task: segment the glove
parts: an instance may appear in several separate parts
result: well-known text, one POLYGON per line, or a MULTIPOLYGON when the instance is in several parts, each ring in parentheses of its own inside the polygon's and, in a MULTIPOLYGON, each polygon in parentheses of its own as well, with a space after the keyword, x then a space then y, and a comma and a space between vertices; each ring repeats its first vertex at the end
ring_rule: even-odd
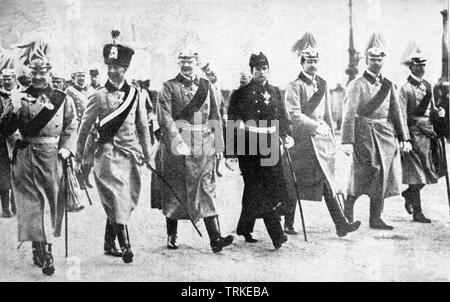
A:
POLYGON ((344 153, 348 156, 351 156, 354 152, 353 144, 345 144, 341 145, 341 148, 344 153))
POLYGON ((446 112, 444 108, 440 107, 438 110, 438 117, 443 118, 441 117, 445 117, 446 112))
POLYGON ((402 152, 407 153, 412 151, 412 147, 409 141, 404 141, 400 142, 400 147, 402 152))
POLYGON ((316 129, 314 133, 315 135, 326 136, 328 135, 329 131, 329 127, 326 123, 322 122, 320 122, 318 127, 316 129))
POLYGON ((286 149, 289 149, 293 147, 295 143, 294 139, 291 136, 287 135, 284 139, 284 145, 286 149))
POLYGON ((58 153, 63 160, 64 158, 64 160, 70 157, 71 153, 70 151, 64 148, 61 148, 58 153))
POLYGON ((176 148, 175 153, 176 155, 180 155, 189 156, 191 151, 190 152, 190 148, 187 145, 187 144, 183 142, 183 143, 178 144, 176 148))

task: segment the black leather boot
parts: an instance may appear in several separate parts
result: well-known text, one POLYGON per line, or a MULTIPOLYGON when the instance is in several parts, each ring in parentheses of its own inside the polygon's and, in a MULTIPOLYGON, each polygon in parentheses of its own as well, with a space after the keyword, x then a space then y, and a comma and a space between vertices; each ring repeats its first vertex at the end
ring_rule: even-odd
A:
POLYGON ((35 241, 32 241, 32 246, 33 264, 41 268, 43 267, 43 254, 42 247, 40 243, 35 241))
POLYGON ((337 235, 340 237, 345 237, 348 233, 356 231, 359 227, 360 227, 361 223, 360 221, 356 221, 351 223, 346 223, 342 225, 338 226, 336 226, 337 235))
POLYGON ((13 215, 10 210, 9 207, 9 190, 3 190, 1 191, 0 192, 0 197, 2 205, 2 217, 5 218, 11 218, 13 215))
POLYGON ((404 207, 408 214, 413 214, 412 199, 411 192, 409 188, 408 189, 402 192, 401 195, 404 197, 405 201, 404 207))
POLYGON ((344 214, 347 219, 349 223, 353 222, 354 216, 354 205, 357 199, 356 197, 352 195, 348 195, 346 199, 344 201, 344 214))
POLYGON ((122 257, 122 251, 118 250, 115 244, 116 234, 113 224, 107 218, 106 223, 105 229, 104 244, 104 254, 107 255, 115 257, 122 257))
POLYGON ((213 253, 217 253, 221 251, 222 251, 223 247, 225 247, 229 245, 233 242, 233 236, 229 235, 225 237, 221 237, 221 235, 219 229, 218 216, 214 216, 212 217, 205 217, 204 220, 205 226, 207 230, 210 240, 210 245, 212 249, 213 253))
POLYGON ((43 263, 42 272, 46 275, 50 276, 54 274, 55 269, 54 265, 54 261, 51 251, 52 253, 52 245, 46 243, 40 242, 43 252, 43 263))
POLYGON ((133 256, 134 256, 132 251, 131 248, 127 226, 122 224, 114 224, 117 236, 122 252, 122 258, 125 263, 131 263, 133 260, 133 256))
POLYGON ((178 220, 173 219, 166 217, 166 221, 167 233, 168 236, 167 241, 167 245, 168 249, 178 249, 177 242, 177 230, 178 220))
POLYGON ((421 201, 420 190, 417 190, 414 197, 412 206, 413 208, 413 221, 421 223, 431 223, 431 220, 424 216, 421 206, 421 201))

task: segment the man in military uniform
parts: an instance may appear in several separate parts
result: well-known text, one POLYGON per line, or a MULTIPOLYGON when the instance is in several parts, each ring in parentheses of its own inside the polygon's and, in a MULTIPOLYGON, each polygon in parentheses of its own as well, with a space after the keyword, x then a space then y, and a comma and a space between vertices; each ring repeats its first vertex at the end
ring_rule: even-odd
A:
POLYGON ((430 121, 430 115, 435 113, 441 118, 445 117, 445 110, 435 106, 431 84, 423 78, 425 73, 426 59, 415 43, 410 43, 404 53, 403 64, 409 67, 411 73, 407 79, 407 81, 400 89, 399 100, 403 110, 403 115, 407 120, 408 127, 412 146, 412 151, 402 156, 403 178, 403 183, 409 185, 408 189, 401 194, 405 199, 405 207, 408 213, 413 215, 413 220, 422 223, 429 223, 432 221, 425 217, 422 211, 421 204, 420 190, 427 184, 437 183, 438 179, 445 175, 439 175, 433 160, 431 147, 432 143, 437 140, 437 136, 430 121))
POLYGON ((13 95, 0 120, 0 130, 1 134, 8 136, 19 130, 20 138, 16 143, 13 153, 12 176, 12 186, 16 198, 19 241, 32 241, 34 263, 42 268, 43 274, 52 275, 55 269, 51 252, 52 248, 53 236, 60 237, 65 205, 57 195, 64 193, 60 189, 63 171, 61 159, 66 160, 75 150, 76 121, 71 100, 64 92, 51 87, 49 71, 51 67, 50 63, 44 58, 35 58, 30 62, 31 74, 31 86, 22 92, 13 95))
POLYGON ((344 102, 344 114, 342 130, 342 148, 347 155, 353 155, 353 161, 352 174, 349 183, 348 194, 345 204, 345 214, 349 221, 353 221, 353 207, 356 200, 360 195, 367 194, 370 198, 370 227, 374 229, 393 230, 392 226, 386 224, 381 218, 385 198, 399 194, 401 179, 401 168, 399 144, 403 152, 408 152, 412 149, 409 140, 409 135, 393 83, 381 75, 381 71, 385 54, 383 37, 379 34, 372 34, 366 49, 366 59, 367 69, 362 76, 350 82, 344 102))
POLYGON ((280 248, 287 240, 287 236, 283 232, 280 221, 281 208, 286 202, 287 188, 282 169, 282 163, 280 155, 280 138, 287 142, 289 148, 293 145, 293 139, 288 135, 289 129, 289 123, 283 100, 279 88, 268 83, 269 63, 267 58, 262 52, 258 55, 252 53, 249 63, 253 78, 249 84, 238 89, 232 94, 228 110, 228 126, 237 125, 237 130, 235 134, 235 150, 230 150, 231 142, 227 143, 227 154, 236 151, 244 182, 244 192, 242 200, 242 209, 237 228, 237 234, 244 236, 246 242, 253 243, 259 241, 251 236, 257 218, 263 218, 267 230, 275 248, 280 248), (239 132, 245 131, 245 148, 242 147, 239 141, 239 132), (268 155, 263 148, 264 141, 270 145, 270 152, 268 155), (265 159, 273 161, 265 164, 265 159))
MULTIPOLYGON (((340 206, 336 196, 335 184, 336 170, 335 164, 337 149, 331 114, 331 107, 328 89, 326 81, 317 75, 317 69, 319 58, 316 41, 311 33, 307 33, 295 44, 294 49, 299 54, 302 70, 296 80, 288 84, 285 95, 286 106, 292 125, 292 134, 296 143, 291 152, 293 166, 299 186, 302 199, 317 201, 321 201, 323 195, 327 207, 336 228, 337 236, 342 237, 359 228, 361 222, 348 223, 340 206)), ((285 216, 285 233, 293 235, 297 234, 293 226, 297 197, 295 193, 295 188, 292 184, 289 190, 291 194, 290 213, 285 216)), ((287 179, 292 180, 286 175, 287 179)))
MULTIPOLYGON (((227 111, 224 99, 222 93, 217 84, 217 75, 215 71, 208 62, 206 65, 202 67, 202 71, 204 72, 206 77, 210 80, 219 109, 220 118, 222 125, 223 133, 226 133, 225 129, 227 117, 227 111)), ((220 166, 221 158, 219 158, 216 163, 216 172, 217 176, 222 177, 223 175, 219 170, 220 166)), ((224 143, 226 143, 225 138, 224 134, 224 143)))
MULTIPOLYGON (((11 190, 11 179, 10 158, 13 144, 10 138, 0 134, 0 197, 2 205, 2 217, 6 218, 10 218, 16 213, 16 209, 14 200, 14 196, 11 190), (11 204, 11 211, 10 208, 10 202, 11 204)), ((1 71, 1 78, 4 90, 0 92, 0 117, 5 110, 6 106, 10 103, 11 95, 15 91, 17 91, 18 87, 15 72, 13 69, 6 68, 1 71)))
POLYGON ((64 77, 60 74, 52 72, 52 86, 54 89, 58 89, 64 91, 66 90, 66 85, 64 77))
POLYGON ((121 257, 125 263, 132 263, 134 254, 131 249, 128 227, 131 213, 137 206, 141 189, 141 166, 150 162, 150 138, 145 108, 145 104, 141 100, 138 88, 128 84, 124 77, 131 61, 134 50, 124 45, 115 42, 120 32, 112 31, 113 43, 105 45, 103 49, 104 61, 108 68, 108 80, 104 86, 98 89, 91 95, 79 128, 76 158, 76 171, 88 170, 92 167, 82 165, 85 157, 91 157, 90 152, 96 152, 93 162, 94 178, 102 204, 107 216, 105 231, 104 251, 106 255, 121 257), (97 118, 99 123, 97 132, 99 136, 95 148, 85 148, 88 136, 97 118), (115 244, 116 236, 121 248, 121 252, 116 249, 115 244))
POLYGON ((73 84, 66 89, 66 94, 73 99, 75 106, 78 123, 80 123, 87 105, 88 97, 95 91, 91 86, 87 85, 86 78, 86 71, 81 67, 77 66, 73 72, 71 76, 73 84))
POLYGON ((174 78, 164 83, 158 102, 157 109, 158 120, 162 134, 161 152, 162 156, 162 174, 169 186, 161 183, 155 188, 160 188, 160 193, 152 202, 154 207, 159 203, 166 218, 168 239, 167 244, 168 249, 177 249, 177 222, 181 219, 192 219, 195 223, 203 217, 210 240, 210 245, 214 253, 220 252, 225 247, 231 244, 233 240, 233 236, 222 237, 220 233, 218 214, 215 208, 216 188, 214 169, 217 157, 221 156, 223 149, 223 140, 220 122, 219 110, 213 89, 209 80, 198 76, 198 53, 188 51, 178 54, 180 73, 174 78), (183 204, 180 203, 170 190, 168 186, 174 189, 183 204))
POLYGON ((98 89, 101 85, 99 81, 99 71, 96 69, 92 69, 88 72, 90 73, 90 78, 91 82, 90 85, 94 90, 98 89))

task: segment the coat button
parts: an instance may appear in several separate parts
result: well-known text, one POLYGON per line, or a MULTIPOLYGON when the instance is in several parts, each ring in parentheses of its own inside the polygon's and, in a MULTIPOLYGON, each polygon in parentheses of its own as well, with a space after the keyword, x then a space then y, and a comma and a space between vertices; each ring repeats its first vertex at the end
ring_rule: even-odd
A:
POLYGON ((36 114, 34 112, 30 114, 33 116, 36 114))

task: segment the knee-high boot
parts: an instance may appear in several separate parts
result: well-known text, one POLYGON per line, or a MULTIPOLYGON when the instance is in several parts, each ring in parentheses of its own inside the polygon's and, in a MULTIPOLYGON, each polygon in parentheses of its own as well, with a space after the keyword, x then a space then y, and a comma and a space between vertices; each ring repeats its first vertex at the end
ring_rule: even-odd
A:
POLYGON ((116 224, 118 223, 114 224, 114 225, 117 236, 122 252, 122 258, 125 263, 131 263, 133 260, 133 253, 131 249, 131 245, 130 243, 128 229, 126 225, 122 224, 116 224))
POLYGON ((117 237, 115 229, 113 225, 109 220, 108 217, 106 221, 104 240, 104 254, 107 255, 115 257, 122 257, 122 253, 116 248, 115 241, 116 237, 117 237))
POLYGON ((222 251, 223 247, 225 247, 229 245, 233 242, 233 236, 231 235, 225 236, 227 237, 222 237, 219 230, 218 216, 215 216, 211 217, 205 217, 204 220, 205 226, 207 230, 210 240, 210 245, 212 249, 213 252, 216 253, 222 251))
POLYGON ((168 235, 167 242, 167 247, 170 249, 178 249, 177 242, 177 230, 178 220, 173 219, 166 217, 167 237, 168 235))

